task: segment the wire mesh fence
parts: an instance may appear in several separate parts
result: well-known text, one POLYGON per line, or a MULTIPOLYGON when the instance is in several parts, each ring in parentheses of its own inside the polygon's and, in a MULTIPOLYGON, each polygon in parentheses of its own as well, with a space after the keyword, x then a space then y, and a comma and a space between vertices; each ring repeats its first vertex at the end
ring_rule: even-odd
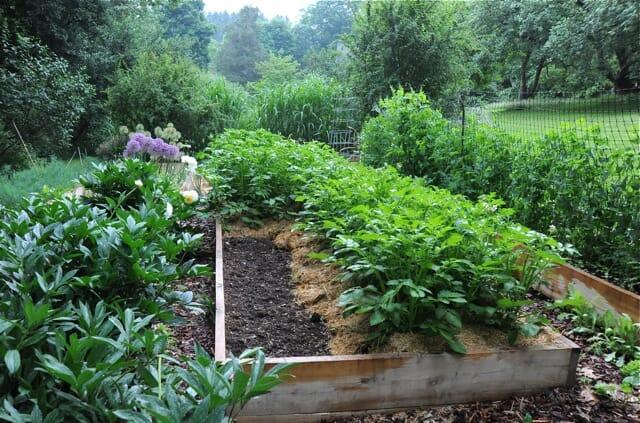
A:
POLYGON ((640 92, 636 90, 614 92, 606 91, 593 93, 586 98, 578 93, 548 92, 540 92, 526 99, 502 98, 494 94, 480 93, 461 95, 457 113, 459 121, 466 125, 470 122, 475 121, 493 126, 513 135, 524 138, 539 138, 547 133, 567 128, 575 130, 581 139, 600 143, 598 151, 602 153, 613 150, 626 150, 640 153, 640 92))

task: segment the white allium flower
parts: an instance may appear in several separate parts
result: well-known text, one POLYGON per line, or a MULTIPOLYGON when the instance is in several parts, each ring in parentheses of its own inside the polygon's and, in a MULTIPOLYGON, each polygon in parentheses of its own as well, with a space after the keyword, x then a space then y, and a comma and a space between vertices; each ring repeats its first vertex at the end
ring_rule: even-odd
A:
POLYGON ((557 231, 557 229, 555 225, 551 224, 548 229, 549 233, 556 233, 557 231))
POLYGON ((198 192, 194 190, 188 190, 186 191, 181 191, 181 194, 186 204, 191 204, 198 201, 199 197, 198 192))
POLYGON ((197 160, 193 157, 187 155, 183 155, 181 158, 181 162, 187 164, 187 167, 188 171, 192 172, 196 170, 197 166, 197 160))
POLYGON ((138 187, 142 187, 143 186, 143 182, 139 179, 135 180, 134 184, 138 187))

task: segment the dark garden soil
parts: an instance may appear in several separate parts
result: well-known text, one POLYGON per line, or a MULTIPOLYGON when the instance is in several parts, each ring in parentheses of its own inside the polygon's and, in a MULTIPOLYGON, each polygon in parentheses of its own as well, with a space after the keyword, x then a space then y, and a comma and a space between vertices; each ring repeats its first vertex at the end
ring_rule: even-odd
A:
POLYGON ((531 307, 532 311, 546 315, 551 321, 551 325, 582 348, 577 371, 577 384, 570 388, 558 388, 547 390, 536 395, 500 401, 438 407, 385 414, 377 414, 333 420, 337 423, 374 423, 475 422, 495 422, 506 423, 527 421, 540 423, 555 422, 640 422, 640 390, 635 390, 633 395, 622 398, 610 399, 596 395, 592 388, 595 382, 620 383, 620 374, 615 365, 606 362, 603 358, 591 352, 585 338, 575 334, 570 334, 571 324, 558 318, 558 312, 548 310, 545 306, 547 300, 538 294, 530 296, 535 302, 531 307))
POLYGON ((248 348, 261 347, 267 355, 273 357, 328 355, 328 344, 331 335, 319 315, 310 313, 303 306, 296 304, 292 291, 291 271, 290 267, 291 257, 290 252, 278 249, 268 238, 239 237, 224 237, 224 256, 226 320, 226 340, 228 352, 236 355, 248 348))
MULTIPOLYGON (((199 344, 213 356, 215 336, 213 320, 211 314, 204 312, 195 314, 190 310, 178 308, 175 313, 179 320, 176 324, 171 325, 169 329, 173 336, 172 342, 169 347, 171 354, 177 357, 185 355, 193 358, 195 342, 199 344)), ((199 264, 209 265, 213 270, 215 258, 215 223, 213 219, 192 218, 183 224, 194 233, 203 233, 202 242, 192 258, 199 264)), ((177 290, 184 291, 192 291, 196 302, 204 305, 209 301, 213 301, 214 287, 213 276, 198 276, 179 279, 175 284, 177 290)))

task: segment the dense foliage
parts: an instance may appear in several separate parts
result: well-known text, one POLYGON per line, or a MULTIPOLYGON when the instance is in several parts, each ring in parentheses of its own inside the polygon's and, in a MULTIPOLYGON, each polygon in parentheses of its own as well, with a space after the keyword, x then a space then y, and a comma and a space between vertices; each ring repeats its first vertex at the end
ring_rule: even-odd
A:
POLYGON ((416 176, 429 175, 435 169, 434 158, 434 147, 442 142, 447 143, 449 134, 449 124, 439 111, 429 107, 430 103, 423 92, 406 92, 400 87, 392 97, 384 99, 379 102, 380 115, 374 119, 370 119, 364 124, 361 134, 361 149, 362 159, 364 163, 377 167, 392 164, 406 174, 416 176), (447 138, 440 142, 439 138, 447 138))
POLYGON ((465 322, 479 322, 504 328, 514 340, 519 334, 534 335, 539 329, 533 316, 520 320, 520 308, 526 304, 525 295, 549 262, 558 258, 549 252, 555 244, 553 240, 513 223, 509 217, 511 211, 500 208, 500 202, 490 197, 482 197, 476 204, 445 190, 425 186, 421 180, 400 176, 392 167, 378 170, 348 162, 330 149, 317 143, 299 144, 267 132, 230 131, 215 139, 210 145, 204 171, 214 187, 209 201, 222 214, 241 214, 250 219, 296 212, 302 219, 304 228, 326 238, 333 252, 326 258, 340 265, 349 284, 341 298, 346 313, 368 314, 373 338, 381 340, 394 331, 419 331, 444 338, 453 350, 463 352, 464 348, 456 339, 456 333, 465 322), (527 256, 521 256, 521 246, 529 247, 527 256))
POLYGON ((208 67, 209 61, 208 48, 211 38, 213 37, 215 28, 207 21, 203 13, 204 3, 202 0, 177 1, 173 1, 162 4, 160 23, 164 31, 164 35, 166 38, 179 40, 180 44, 184 45, 187 51, 185 55, 194 61, 193 62, 204 68, 208 67))
POLYGON ((468 55, 469 43, 469 36, 463 25, 460 12, 460 2, 407 0, 399 2, 391 0, 367 1, 356 17, 352 32, 347 39, 348 46, 353 58, 350 73, 353 83, 354 89, 363 102, 363 110, 366 115, 379 99, 387 96, 390 92, 391 87, 401 86, 408 89, 423 90, 431 97, 440 98, 453 90, 463 88, 466 83, 468 69, 465 60, 468 55))
MULTIPOLYGON (((186 258, 202 237, 179 229, 175 216, 168 212, 167 201, 174 202, 177 212, 182 200, 160 175, 154 165, 130 160, 98 169, 89 179, 96 196, 87 202, 73 198, 37 196, 24 200, 20 210, 0 208, 0 273, 3 278, 0 306, 0 383, 3 403, 0 418, 12 421, 109 421, 123 420, 173 422, 224 421, 233 404, 242 405, 251 397, 265 392, 277 383, 280 367, 263 374, 264 356, 260 351, 249 351, 239 358, 216 364, 205 351, 196 347, 196 358, 181 363, 167 355, 168 334, 161 324, 174 321, 173 306, 179 304, 186 309, 199 310, 191 292, 175 291, 172 282, 181 276, 204 274, 208 269, 186 258), (129 172, 140 179, 140 184, 130 183, 129 172), (242 367, 246 359, 253 359, 252 369, 242 367)), ((186 216, 189 210, 185 206, 177 216, 186 216)))
POLYGON ((273 84, 259 84, 260 88, 255 97, 255 124, 259 127, 299 140, 327 140, 327 132, 331 129, 344 129, 345 121, 351 116, 346 116, 345 92, 344 86, 337 81, 312 75, 301 80, 288 82, 277 85, 273 84))
POLYGON ((633 152, 611 150, 595 128, 583 130, 591 131, 588 137, 583 137, 574 129, 548 133, 542 138, 519 139, 483 125, 467 126, 464 139, 459 129, 445 121, 430 105, 422 94, 397 91, 393 98, 380 102, 381 114, 369 120, 364 126, 362 134, 364 161, 377 166, 388 164, 396 166, 404 173, 425 177, 428 181, 473 198, 492 192, 503 198, 516 214, 517 220, 538 230, 551 233, 561 241, 575 245, 581 254, 580 259, 585 265, 609 276, 623 279, 623 285, 632 288, 640 284, 637 274, 640 264, 640 220, 637 211, 640 207, 640 161, 633 152))
POLYGON ((0 58, 0 123, 7 131, 0 131, 3 135, 0 139, 0 166, 7 165, 20 166, 29 153, 39 157, 60 154, 70 149, 75 129, 95 92, 84 74, 72 71, 67 61, 57 56, 36 40, 18 35, 15 40, 11 40, 12 36, 0 14, 0 47, 2 51, 0 58), (24 149, 30 150, 26 154, 24 149))
POLYGON ((115 121, 132 128, 141 123, 148 129, 172 123, 182 134, 185 140, 197 148, 204 146, 205 141, 210 134, 220 133, 224 128, 236 126, 243 110, 246 95, 242 89, 220 78, 214 78, 185 59, 166 54, 158 55, 150 53, 142 55, 131 69, 117 71, 113 85, 107 90, 109 106, 115 121))

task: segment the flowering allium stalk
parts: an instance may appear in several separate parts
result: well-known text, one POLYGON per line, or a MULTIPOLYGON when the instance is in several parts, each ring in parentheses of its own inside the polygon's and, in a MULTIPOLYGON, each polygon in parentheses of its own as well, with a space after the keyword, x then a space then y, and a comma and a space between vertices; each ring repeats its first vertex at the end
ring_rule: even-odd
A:
POLYGON ((137 132, 131 136, 123 153, 123 156, 128 157, 134 156, 138 153, 147 154, 152 158, 158 159, 177 160, 180 156, 180 152, 178 147, 167 143, 160 138, 151 138, 143 133, 137 132))

